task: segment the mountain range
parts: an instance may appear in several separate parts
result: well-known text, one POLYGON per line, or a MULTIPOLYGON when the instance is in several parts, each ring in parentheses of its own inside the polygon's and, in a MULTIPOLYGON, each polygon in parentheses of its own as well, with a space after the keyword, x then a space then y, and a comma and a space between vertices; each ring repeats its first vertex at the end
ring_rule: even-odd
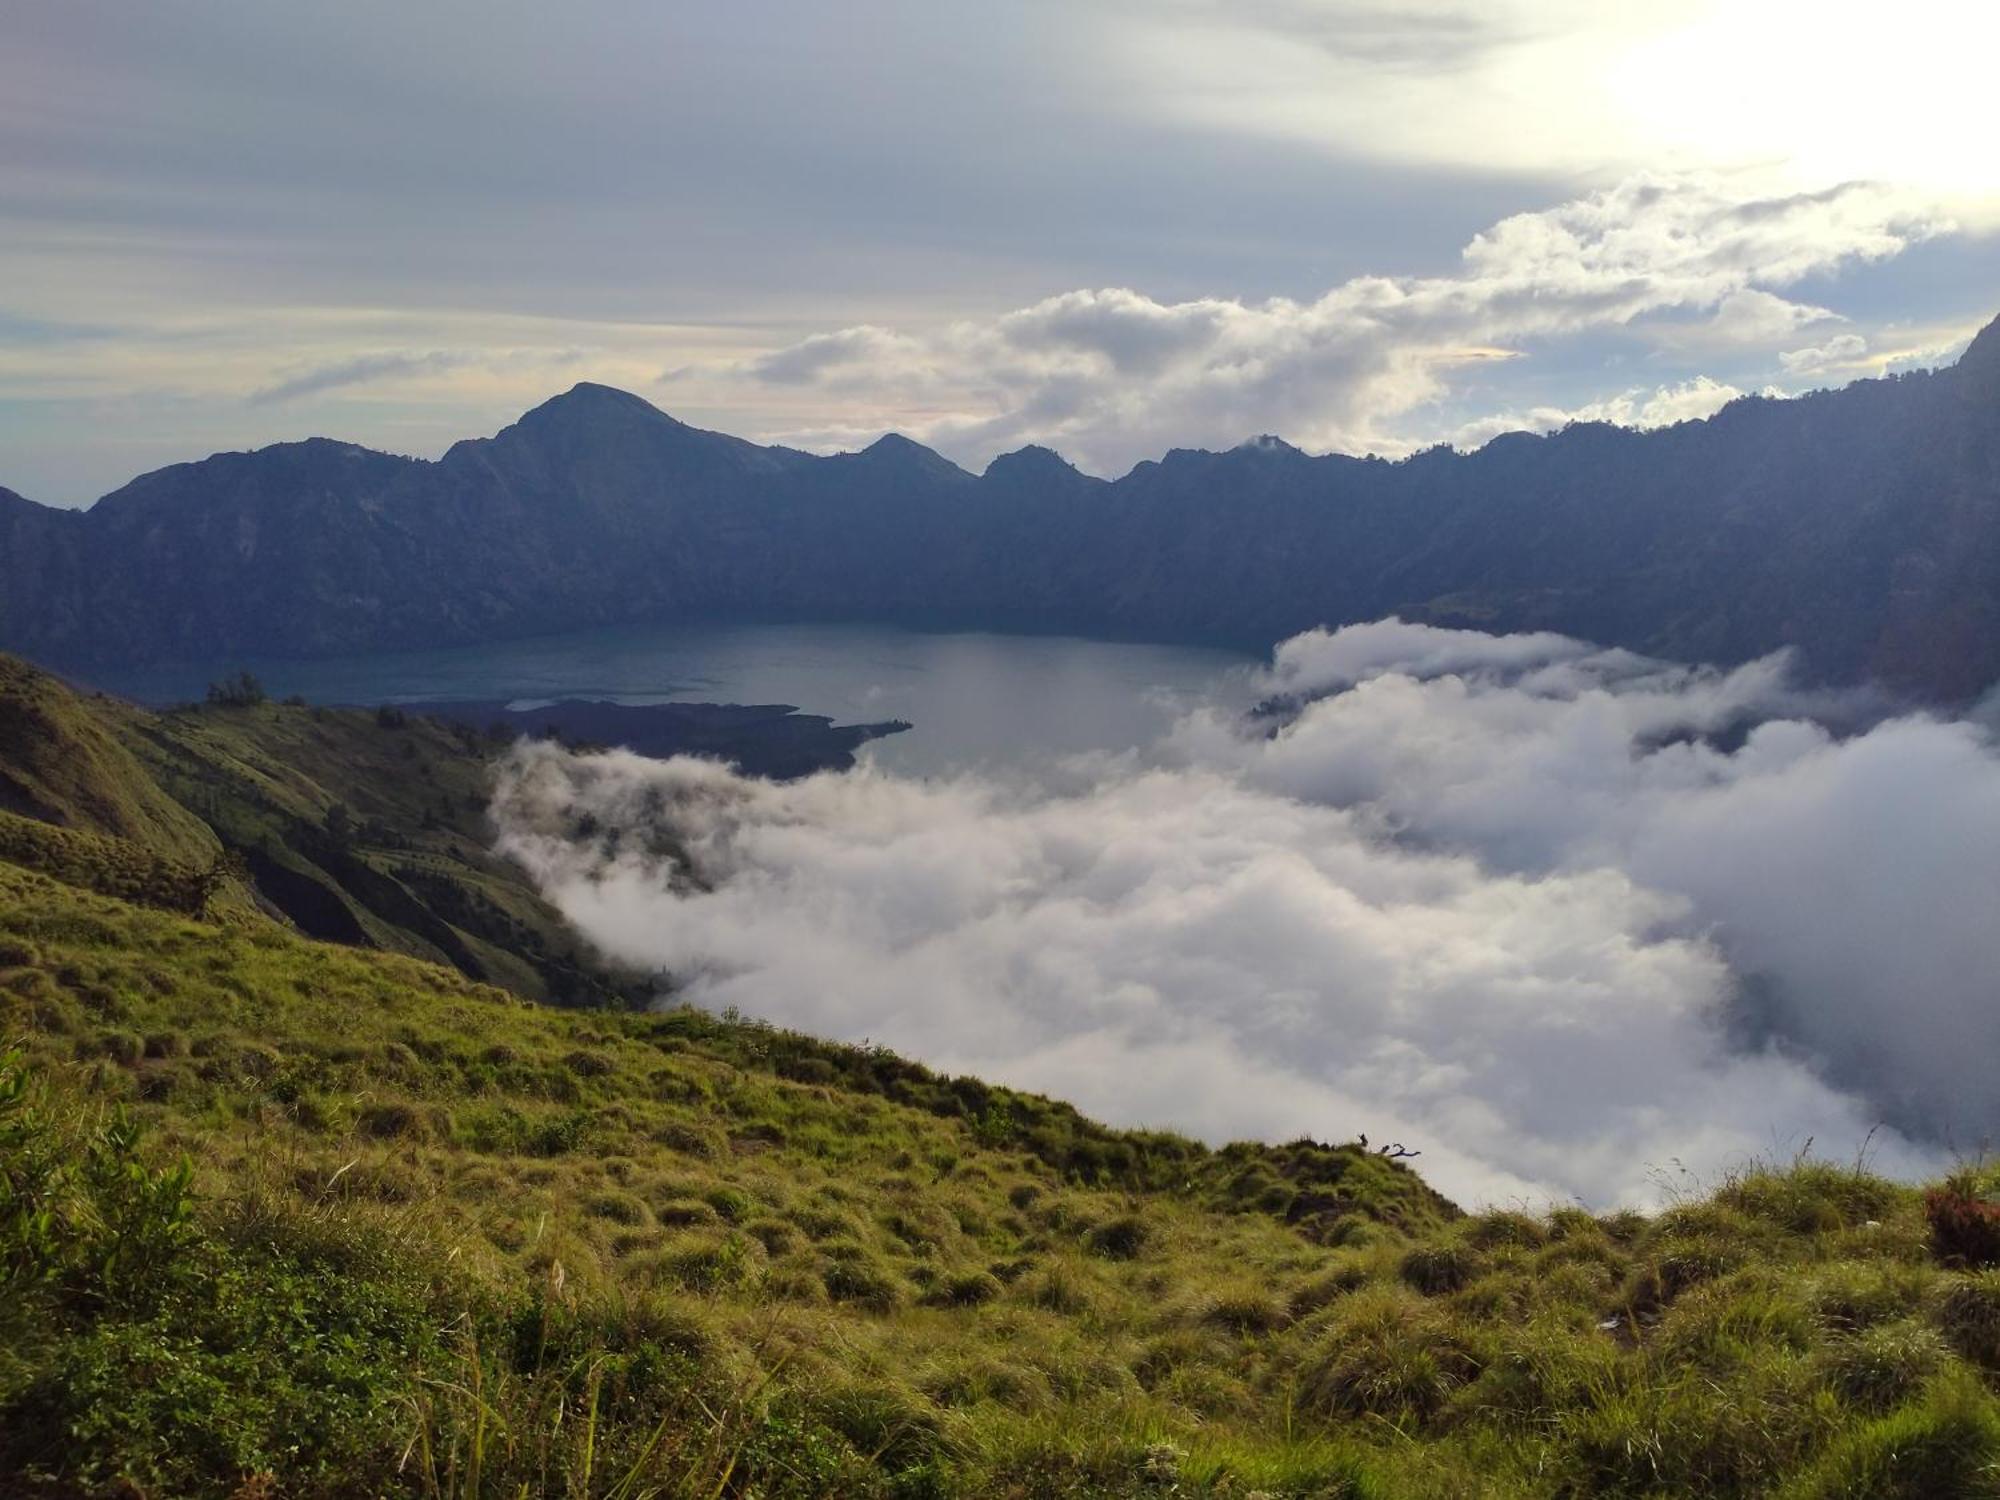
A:
POLYGON ((1552 629, 1672 658, 1736 662, 1789 645, 1812 681, 1875 680, 1920 699, 1964 701, 2000 678, 2000 321, 1949 368, 1873 379, 1792 399, 1744 397, 1709 418, 1649 432, 1581 422, 1549 435, 1507 434, 1468 454, 1440 446, 1402 460, 1310 455, 1270 437, 1221 452, 1175 450, 1112 481, 1089 476, 1040 446, 1002 455, 976 476, 910 439, 890 435, 859 452, 821 456, 692 428, 629 393, 585 383, 533 409, 494 437, 461 441, 433 462, 318 438, 172 466, 138 478, 83 511, 47 507, 0 488, 0 645, 76 672, 227 655, 304 656, 470 641, 628 622, 728 618, 869 620, 1265 643, 1301 629, 1390 615, 1496 630, 1552 629))

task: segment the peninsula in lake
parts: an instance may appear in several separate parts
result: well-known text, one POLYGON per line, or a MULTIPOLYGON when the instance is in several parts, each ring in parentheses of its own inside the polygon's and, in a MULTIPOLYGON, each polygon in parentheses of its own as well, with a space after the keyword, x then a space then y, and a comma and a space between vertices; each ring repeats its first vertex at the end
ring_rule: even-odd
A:
POLYGON ((899 719, 859 725, 836 725, 830 717, 802 713, 796 706, 687 703, 634 704, 571 698, 548 703, 511 706, 509 701, 450 701, 397 704, 400 711, 515 736, 557 739, 567 744, 622 747, 653 758, 688 755, 729 761, 746 774, 782 780, 822 771, 852 769, 857 749, 871 741, 908 730, 912 725, 899 719))

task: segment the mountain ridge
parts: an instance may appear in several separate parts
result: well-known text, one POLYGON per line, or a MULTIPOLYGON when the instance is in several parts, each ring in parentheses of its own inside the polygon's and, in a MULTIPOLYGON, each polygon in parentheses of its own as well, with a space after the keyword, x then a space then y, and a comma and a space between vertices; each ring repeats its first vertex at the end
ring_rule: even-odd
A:
POLYGON ((1092 477, 1032 444, 972 474, 914 440, 891 433, 858 453, 819 456, 691 427, 630 393, 583 381, 491 436, 462 440, 433 462, 319 438, 153 470, 78 513, 9 498, 0 504, 0 645, 73 671, 239 654, 306 656, 521 636, 613 624, 723 618, 860 619, 1266 643, 1301 629, 1391 615, 1498 630, 1553 629, 1662 656, 1735 663, 1789 645, 1815 681, 1876 681, 1917 699, 1963 701, 2000 679, 2000 323, 1977 336, 1960 364, 1781 399, 1743 397, 1709 418, 1645 432, 1582 422, 1548 435, 1503 434, 1471 454, 1440 446, 1397 460, 1306 453, 1268 436, 1219 451, 1177 448, 1114 479, 1092 477))

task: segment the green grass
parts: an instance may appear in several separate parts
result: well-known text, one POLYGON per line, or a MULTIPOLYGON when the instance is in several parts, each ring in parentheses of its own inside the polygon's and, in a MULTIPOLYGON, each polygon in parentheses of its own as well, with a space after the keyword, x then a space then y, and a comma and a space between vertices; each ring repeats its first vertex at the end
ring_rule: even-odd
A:
POLYGON ((1352 1147, 1243 1145, 1212 1151, 1170 1134, 1106 1130, 1055 1102, 932 1073, 899 1058, 697 1013, 552 1010, 405 957, 316 944, 240 912, 213 922, 124 902, 0 864, 0 1035, 17 1038, 1 1123, 0 1469, 22 1493, 89 1494, 118 1479, 152 1494, 280 1493, 810 1495, 1837 1495, 1990 1493, 2000 1446, 1991 1382, 1996 1275, 1937 1263, 1917 1191, 1817 1162, 1747 1173, 1659 1217, 1456 1213, 1403 1167, 1352 1147))
POLYGON ((566 1004, 643 1004, 651 987, 596 960, 517 867, 493 854, 486 818, 492 758, 504 745, 458 727, 392 713, 265 702, 238 706, 203 704, 158 713, 73 689, 14 658, 0 655, 0 816, 0 857, 128 899, 187 906, 179 893, 193 885, 228 905, 260 904, 312 936, 429 959, 526 996, 566 1004), (228 872, 228 880, 195 880, 205 871, 228 872))
POLYGON ((114 721, 129 710, 107 699, 85 697, 16 658, 0 653, 0 809, 61 827, 108 835, 144 845, 163 857, 193 866, 205 865, 219 849, 213 831, 159 788, 115 732, 114 721))
POLYGON ((1457 1211, 1399 1161, 1313 1140, 1210 1148, 1165 1131, 1113 1131, 1058 1102, 726 1016, 537 1004, 473 974, 562 975, 553 937, 499 964, 510 929, 451 925, 475 961, 440 964, 424 923, 346 859, 410 892, 419 855, 513 900, 465 821, 420 812, 432 792, 472 799, 481 760, 438 727, 264 705, 160 716, 45 694, 11 815, 0 809, 0 1494, 34 1496, 936 1497, 1976 1496, 2000 1494, 2000 1270, 1986 1268, 1993 1175, 1970 1169, 1926 1193, 1814 1160, 1746 1171, 1657 1215, 1457 1211), (178 882, 229 847, 341 886, 361 943, 317 943, 272 917, 253 878, 187 901, 178 882), (337 788, 362 834, 331 854, 314 840, 337 788))

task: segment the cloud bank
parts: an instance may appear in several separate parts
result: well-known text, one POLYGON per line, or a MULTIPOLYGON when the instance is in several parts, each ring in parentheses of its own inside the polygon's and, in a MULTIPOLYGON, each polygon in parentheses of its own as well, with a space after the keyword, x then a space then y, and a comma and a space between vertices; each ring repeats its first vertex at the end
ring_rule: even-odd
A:
MULTIPOLYGON (((1227 446, 1256 431, 1278 431, 1310 447, 1358 452, 1406 450, 1396 422, 1448 394, 1456 372, 1515 357, 1527 346, 1656 318, 1700 319, 1714 348, 1781 343, 1834 314, 1778 294, 1807 277, 1890 257, 1951 227, 1930 199, 1876 183, 1850 183, 1819 192, 1749 198, 1710 178, 1640 176, 1544 211, 1516 214, 1480 233, 1463 249, 1458 275, 1429 277, 1356 276, 1311 301, 1200 299, 1167 303, 1124 288, 1069 291, 988 320, 963 320, 926 334, 868 325, 817 335, 741 366, 753 385, 819 388, 828 400, 939 414, 910 424, 926 440, 974 461, 1028 440, 1055 446, 1098 472, 1115 472, 1172 446, 1227 446)), ((1740 391, 1699 376, 1641 399, 1635 392, 1568 415, 1652 425, 1707 414, 1740 391)))
POLYGON ((865 769, 777 786, 708 763, 523 747, 507 768, 494 805, 504 847, 605 952, 670 975, 689 997, 1064 1096, 1107 1118, 1229 1136, 1395 1137, 1422 1148, 1428 1176, 1470 1200, 1578 1196, 1595 1205, 1648 1197, 1648 1171, 1678 1161, 1704 1173, 1805 1143, 1849 1153, 1874 1129, 1878 1165, 1915 1173, 2000 1123, 1989 1063, 2000 1037, 1991 991, 2000 945, 1989 909, 2000 884, 2000 757, 1974 724, 1881 715, 1878 704, 1797 692, 1778 657, 1727 672, 1675 666, 1546 634, 1498 638, 1389 621, 1289 640, 1266 672, 1267 703, 1249 718, 1198 710, 1147 755, 1078 762, 1043 784, 984 777, 913 783, 865 769))

